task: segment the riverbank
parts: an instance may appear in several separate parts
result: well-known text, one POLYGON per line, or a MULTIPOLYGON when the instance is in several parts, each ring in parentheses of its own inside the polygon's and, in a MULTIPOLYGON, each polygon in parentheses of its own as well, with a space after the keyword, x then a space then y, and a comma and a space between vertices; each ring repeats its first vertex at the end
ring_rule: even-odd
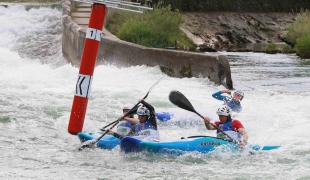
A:
MULTIPOLYGON (((241 52, 250 51, 259 52, 264 51, 264 48, 270 43, 275 43, 279 47, 283 46, 288 41, 284 38, 287 33, 287 29, 296 19, 299 13, 283 13, 279 12, 273 13, 266 13, 260 12, 256 13, 250 12, 182 12, 181 14, 184 19, 185 23, 181 26, 181 30, 196 44, 197 44, 200 51, 219 51, 223 50, 230 51, 243 51, 241 52)), ((10 3, 26 3, 31 4, 35 3, 46 4, 55 4, 61 5, 65 0, 18 0, 20 1, 12 0, 0 0, 0 4, 5 2, 10 3)))
POLYGON ((218 50, 239 51, 254 51, 258 52, 263 51, 265 46, 270 43, 274 43, 280 46, 284 45, 286 41, 285 36, 287 33, 287 29, 295 20, 299 13, 283 13, 279 12, 273 13, 267 13, 259 12, 257 13, 247 12, 185 12, 181 14, 185 21, 185 22, 182 26, 183 31, 197 44, 202 51, 218 50))

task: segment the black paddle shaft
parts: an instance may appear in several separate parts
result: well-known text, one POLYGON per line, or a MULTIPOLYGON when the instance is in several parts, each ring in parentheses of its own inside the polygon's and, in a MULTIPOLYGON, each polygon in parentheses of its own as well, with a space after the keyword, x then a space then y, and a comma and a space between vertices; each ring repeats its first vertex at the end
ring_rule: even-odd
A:
MULTIPOLYGON (((194 108, 190 102, 181 92, 174 90, 170 92, 169 96, 169 100, 175 105, 181 108, 195 113, 202 118, 204 117, 198 113, 194 108)), ((230 139, 234 142, 235 142, 232 138, 216 126, 214 124, 210 123, 212 126, 224 134, 230 139)))

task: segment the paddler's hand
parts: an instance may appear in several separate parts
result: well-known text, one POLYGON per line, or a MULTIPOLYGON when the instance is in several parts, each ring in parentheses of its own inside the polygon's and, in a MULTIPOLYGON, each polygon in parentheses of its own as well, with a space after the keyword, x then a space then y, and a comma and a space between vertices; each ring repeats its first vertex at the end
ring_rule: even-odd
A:
POLYGON ((113 135, 114 133, 115 132, 111 129, 109 129, 108 128, 107 133, 113 135))
POLYGON ((211 118, 207 117, 202 116, 202 117, 204 120, 205 124, 209 124, 210 123, 210 119, 211 118))
POLYGON ((227 89, 220 91, 223 93, 231 94, 231 91, 227 89))
POLYGON ((247 144, 247 140, 244 139, 244 140, 238 143, 239 148, 243 149, 243 147, 244 149, 247 144))

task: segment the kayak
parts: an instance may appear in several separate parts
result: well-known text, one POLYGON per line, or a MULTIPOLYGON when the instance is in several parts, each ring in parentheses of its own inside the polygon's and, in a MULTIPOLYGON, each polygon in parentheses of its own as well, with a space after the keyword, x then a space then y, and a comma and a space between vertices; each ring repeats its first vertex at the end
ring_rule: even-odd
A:
POLYGON ((157 112, 155 113, 158 120, 162 121, 166 121, 171 120, 172 116, 173 118, 173 113, 167 112, 157 112))
MULTIPOLYGON (((112 135, 107 134, 101 138, 97 143, 97 147, 99 148, 112 150, 110 149, 112 149, 118 145, 120 141, 121 140, 117 138, 112 135)), ((81 142, 82 143, 86 141, 92 140, 94 139, 98 139, 104 132, 105 131, 97 130, 89 133, 82 132, 78 133, 78 137, 81 142)))
POLYGON ((127 136, 126 136, 120 140, 120 147, 121 151, 125 153, 140 152, 143 150, 141 146, 140 145, 141 142, 143 142, 143 140, 137 137, 127 136))
MULTIPOLYGON (((220 148, 223 152, 235 152, 240 150, 237 144, 214 137, 206 136, 194 136, 174 141, 151 142, 147 142, 147 141, 140 142, 140 146, 142 149, 150 152, 161 153, 173 154, 178 155, 183 154, 186 152, 194 152, 207 153, 215 150, 220 148)), ((247 147, 251 150, 257 151, 262 150, 271 150, 279 148, 281 146, 262 146, 257 144, 255 145, 247 145, 247 147)))

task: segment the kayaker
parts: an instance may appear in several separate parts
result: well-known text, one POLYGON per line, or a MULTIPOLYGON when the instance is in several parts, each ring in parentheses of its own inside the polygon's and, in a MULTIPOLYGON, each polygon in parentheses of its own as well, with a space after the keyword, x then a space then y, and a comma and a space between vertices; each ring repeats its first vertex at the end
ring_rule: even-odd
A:
POLYGON ((159 141, 159 134, 157 130, 157 125, 155 111, 154 107, 146 102, 142 99, 138 101, 144 105, 140 106, 137 111, 139 122, 133 126, 132 127, 130 131, 127 135, 122 135, 113 131, 110 128, 108 133, 113 135, 118 138, 121 139, 126 136, 136 136, 137 138, 149 141, 159 141))
POLYGON ((231 91, 227 89, 224 90, 220 91, 219 91, 213 94, 212 93, 212 97, 219 100, 224 101, 224 105, 226 105, 232 109, 232 111, 237 112, 241 112, 242 109, 240 101, 244 98, 244 92, 242 90, 238 89, 233 93, 233 97, 232 95, 231 97, 231 91), (221 94, 225 94, 225 93, 230 95, 230 96, 223 95, 221 94))
POLYGON ((232 141, 239 142, 239 147, 243 148, 247 143, 248 139, 248 136, 242 124, 239 120, 233 120, 231 117, 231 110, 227 105, 223 105, 217 109, 216 113, 217 113, 219 117, 219 121, 218 121, 214 123, 215 127, 210 123, 210 118, 208 117, 203 117, 205 124, 206 128, 209 130, 217 130, 217 136, 217 137, 228 141, 232 141), (221 130, 226 134, 224 134, 219 130, 221 130))
MULTIPOLYGON (((138 123, 139 123, 139 120, 133 117, 135 116, 133 114, 129 116, 126 116, 126 117, 122 119, 121 123, 119 124, 116 131, 118 134, 125 135, 129 133, 132 126, 133 126, 138 123)), ((123 106, 123 115, 124 115, 131 110, 134 106, 133 104, 128 103, 123 106)), ((120 119, 122 117, 121 115, 120 119)))

